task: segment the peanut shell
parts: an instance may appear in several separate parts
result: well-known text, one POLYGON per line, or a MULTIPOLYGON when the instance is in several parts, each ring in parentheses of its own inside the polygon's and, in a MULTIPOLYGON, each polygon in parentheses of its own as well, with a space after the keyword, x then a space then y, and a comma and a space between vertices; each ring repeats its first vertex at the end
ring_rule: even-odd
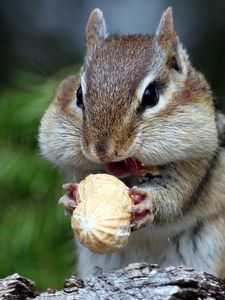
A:
POLYGON ((79 241, 93 252, 104 254, 110 254, 120 250, 127 245, 130 232, 130 224, 131 216, 130 209, 132 204, 132 200, 128 195, 128 188, 124 183, 114 176, 106 174, 96 174, 87 176, 79 185, 76 197, 78 205, 74 211, 71 221, 72 227, 75 234, 79 241))

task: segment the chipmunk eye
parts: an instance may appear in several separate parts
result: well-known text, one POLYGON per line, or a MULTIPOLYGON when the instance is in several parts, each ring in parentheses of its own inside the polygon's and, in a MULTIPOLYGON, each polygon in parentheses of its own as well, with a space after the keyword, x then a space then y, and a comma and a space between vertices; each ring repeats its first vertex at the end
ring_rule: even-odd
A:
POLYGON ((83 101, 83 95, 82 90, 80 85, 78 89, 77 88, 76 96, 77 100, 76 102, 78 107, 82 108, 82 110, 84 106, 83 101))
POLYGON ((148 85, 144 92, 142 99, 141 106, 144 108, 153 107, 158 103, 159 99, 159 94, 157 89, 153 83, 152 83, 148 85))

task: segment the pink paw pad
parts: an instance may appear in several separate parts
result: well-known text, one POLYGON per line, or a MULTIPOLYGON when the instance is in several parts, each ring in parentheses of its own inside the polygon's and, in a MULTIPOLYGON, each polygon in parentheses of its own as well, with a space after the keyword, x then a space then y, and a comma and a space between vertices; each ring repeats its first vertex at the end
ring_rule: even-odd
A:
POLYGON ((134 188, 130 188, 128 192, 128 194, 132 199, 134 203, 134 204, 138 204, 146 198, 146 194, 138 191, 138 190, 135 189, 135 186, 134 188))

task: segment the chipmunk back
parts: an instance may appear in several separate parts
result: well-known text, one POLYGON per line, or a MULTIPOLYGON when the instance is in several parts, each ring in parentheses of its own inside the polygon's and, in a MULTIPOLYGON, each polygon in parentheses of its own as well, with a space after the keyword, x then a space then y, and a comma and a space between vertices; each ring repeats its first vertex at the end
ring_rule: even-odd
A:
POLYGON ((66 78, 60 85, 52 103, 46 112, 41 122, 39 138, 41 151, 46 158, 63 169, 67 175, 68 180, 73 180, 74 173, 77 183, 90 173, 107 172, 121 178, 130 187, 129 194, 134 200, 133 212, 135 216, 131 223, 132 233, 128 246, 119 253, 105 256, 92 253, 78 243, 78 268, 79 276, 84 277, 93 271, 94 265, 109 269, 123 266, 132 262, 143 262, 156 263, 161 266, 184 265, 214 274, 221 277, 225 275, 225 171, 225 157, 223 143, 224 115, 215 111, 211 89, 204 76, 193 67, 186 52, 173 28, 172 8, 168 8, 164 13, 154 35, 108 35, 104 18, 102 13, 98 8, 91 13, 86 28, 86 57, 79 75, 66 78))

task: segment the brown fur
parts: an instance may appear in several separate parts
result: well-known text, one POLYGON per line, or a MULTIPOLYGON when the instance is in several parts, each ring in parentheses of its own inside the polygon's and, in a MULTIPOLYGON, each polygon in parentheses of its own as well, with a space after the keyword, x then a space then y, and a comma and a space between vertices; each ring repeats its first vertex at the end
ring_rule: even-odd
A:
POLYGON ((57 89, 56 94, 55 100, 56 106, 60 108, 60 112, 64 115, 68 116, 72 116, 73 114, 70 106, 71 102, 75 99, 76 95, 76 91, 80 81, 80 78, 81 77, 72 75, 63 80, 57 89))
POLYGON ((78 274, 83 277, 92 272, 95 265, 110 269, 123 266, 130 262, 145 261, 165 266, 182 264, 220 276, 225 276, 225 155, 224 146, 225 119, 224 115, 215 111, 210 87, 203 75, 192 67, 185 50, 182 46, 173 28, 172 11, 169 7, 163 15, 155 35, 108 36, 102 11, 96 9, 91 13, 86 29, 86 41, 87 51, 84 64, 81 70, 80 79, 73 77, 66 79, 58 89, 55 99, 42 119, 39 138, 42 151, 46 158, 63 168, 71 181, 75 177, 78 182, 90 173, 106 172, 106 163, 123 160, 131 157, 136 159, 151 169, 156 167, 157 171, 148 181, 140 183, 137 177, 131 175, 122 180, 130 187, 137 186, 135 190, 145 194, 154 219, 153 223, 144 229, 131 234, 127 248, 116 254, 105 256, 93 254, 78 243, 78 274), (159 102, 154 106, 140 109, 144 91, 150 83, 155 85, 159 94, 159 102), (83 110, 76 105, 75 93, 80 84, 83 91, 83 110))

